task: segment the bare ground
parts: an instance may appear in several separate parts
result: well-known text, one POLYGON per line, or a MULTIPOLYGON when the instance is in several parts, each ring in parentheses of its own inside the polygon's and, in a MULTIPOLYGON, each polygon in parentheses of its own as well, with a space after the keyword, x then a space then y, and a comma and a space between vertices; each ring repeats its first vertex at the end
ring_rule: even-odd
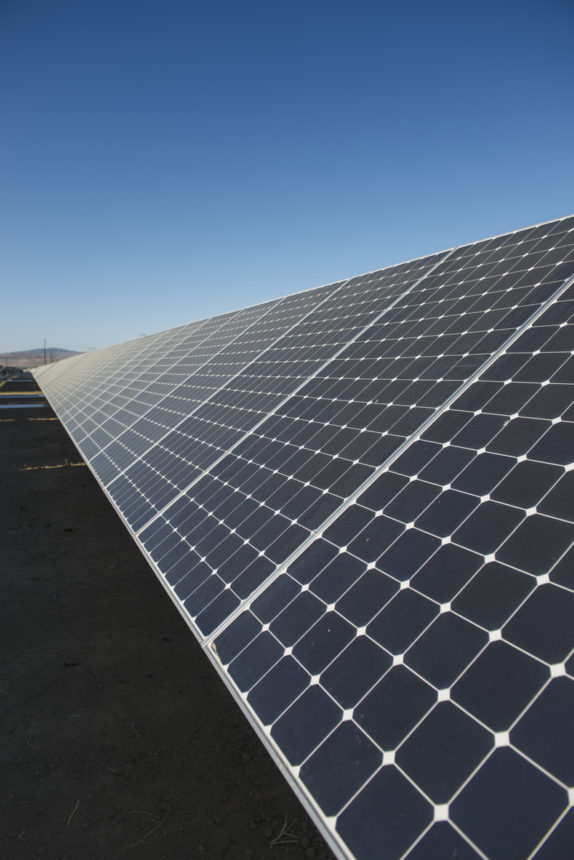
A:
POLYGON ((332 858, 330 853, 214 671, 85 466, 66 465, 81 460, 63 429, 49 409, 0 410, 0 473, 2 477, 0 520, 0 857, 4 860, 36 858, 67 860, 98 858, 129 860, 200 860, 228 858, 332 858))

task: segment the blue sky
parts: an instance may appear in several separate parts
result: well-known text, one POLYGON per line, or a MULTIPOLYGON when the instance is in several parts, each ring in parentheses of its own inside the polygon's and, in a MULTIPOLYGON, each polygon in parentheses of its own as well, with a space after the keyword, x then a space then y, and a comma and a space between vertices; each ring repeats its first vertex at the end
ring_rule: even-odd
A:
POLYGON ((574 209, 574 76, 572 58, 574 7, 570 0, 483 0, 478 4, 415 0, 408 3, 325 0, 197 3, 187 0, 0 0, 0 352, 49 345, 81 350, 100 347, 501 232, 571 213, 574 209))

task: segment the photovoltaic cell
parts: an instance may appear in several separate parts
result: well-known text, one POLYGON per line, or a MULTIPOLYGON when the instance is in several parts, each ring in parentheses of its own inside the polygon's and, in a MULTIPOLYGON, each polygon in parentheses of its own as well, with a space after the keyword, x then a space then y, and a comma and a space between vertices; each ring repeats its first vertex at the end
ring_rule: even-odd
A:
POLYGON ((573 769, 569 756, 574 677, 574 517, 572 468, 574 441, 574 218, 566 218, 463 247, 39 369, 38 380, 129 529, 274 756, 340 856, 385 857, 558 857, 572 830, 573 769))

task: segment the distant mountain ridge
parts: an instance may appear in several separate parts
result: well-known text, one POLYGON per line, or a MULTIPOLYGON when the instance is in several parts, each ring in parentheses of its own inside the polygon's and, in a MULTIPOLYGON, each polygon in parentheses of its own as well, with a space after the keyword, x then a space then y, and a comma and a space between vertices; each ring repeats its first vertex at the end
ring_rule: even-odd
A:
POLYGON ((80 352, 54 347, 39 348, 19 351, 7 352, 0 352, 0 365, 15 367, 33 367, 41 365, 45 363, 52 363, 59 360, 80 354, 80 352))

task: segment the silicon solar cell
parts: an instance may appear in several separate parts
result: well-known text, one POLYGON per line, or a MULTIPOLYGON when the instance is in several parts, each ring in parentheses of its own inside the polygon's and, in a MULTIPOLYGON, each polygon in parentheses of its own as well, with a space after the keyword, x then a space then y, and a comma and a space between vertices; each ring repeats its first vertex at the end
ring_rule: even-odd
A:
POLYGON ((358 857, 468 857, 557 857, 571 830, 574 771, 569 757, 574 679, 574 485, 571 468, 574 446, 574 217, 483 241, 68 361, 37 372, 40 384, 166 588, 337 854, 358 857))

